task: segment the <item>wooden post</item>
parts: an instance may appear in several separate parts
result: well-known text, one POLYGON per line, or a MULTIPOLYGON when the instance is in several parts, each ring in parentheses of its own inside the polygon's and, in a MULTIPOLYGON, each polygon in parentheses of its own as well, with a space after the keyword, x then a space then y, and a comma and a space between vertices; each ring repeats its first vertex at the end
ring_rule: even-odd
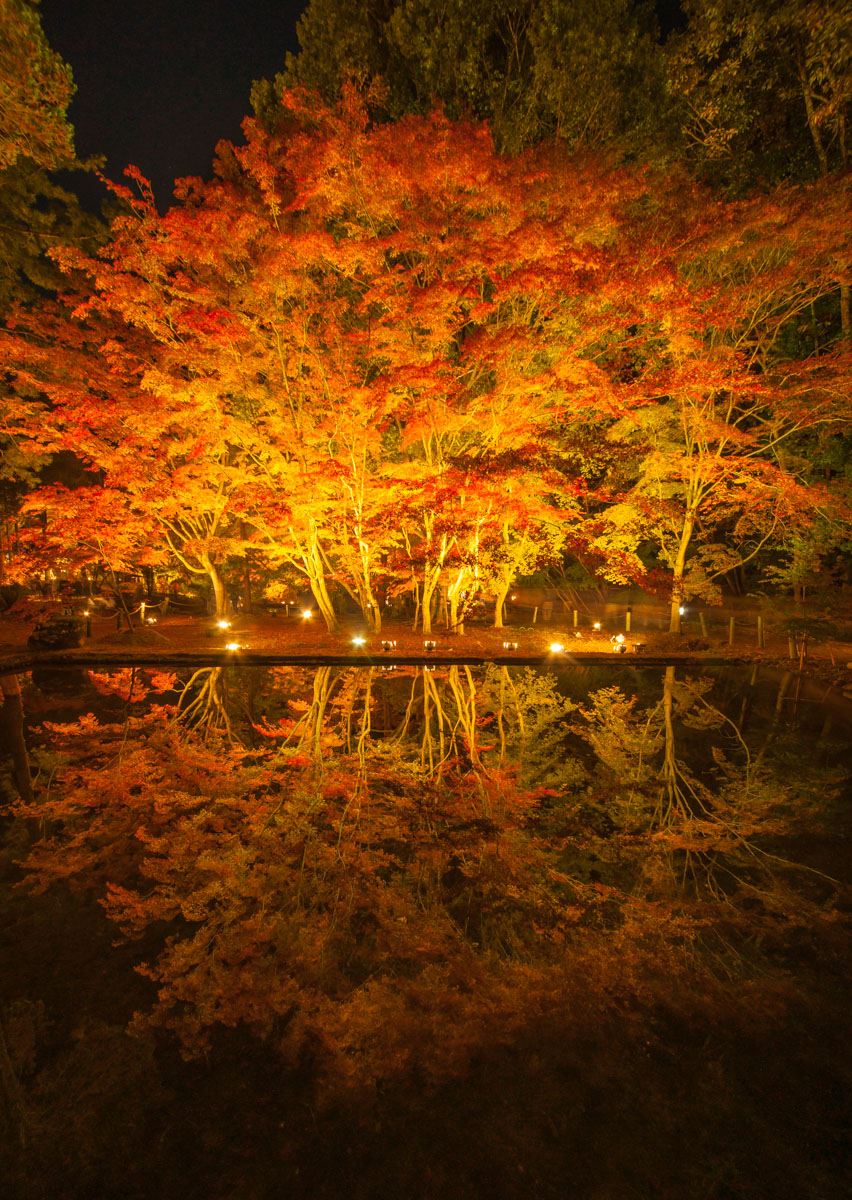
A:
POLYGON ((699 613, 699 619, 702 636, 705 640, 708 636, 708 634, 705 613, 701 610, 699 613))
POLYGON ((757 640, 759 649, 764 649, 765 647, 764 623, 762 615, 757 615, 757 640))
POLYGON ((729 626, 728 641, 729 645, 734 645, 735 622, 735 618, 731 617, 729 620, 729 626))
POLYGON ((625 632, 630 633, 631 629, 632 608, 629 604, 626 609, 625 620, 625 632))
POLYGON ((116 628, 119 632, 122 627, 122 615, 120 609, 116 614, 116 628))
POLYGON ((795 660, 796 656, 795 641, 792 636, 788 636, 788 656, 791 660, 795 660))
POLYGON ((578 610, 574 609, 573 612, 573 627, 576 628, 578 627, 578 610))
POLYGON ((533 610, 532 623, 533 624, 537 623, 536 622, 538 610, 538 606, 535 606, 533 610))

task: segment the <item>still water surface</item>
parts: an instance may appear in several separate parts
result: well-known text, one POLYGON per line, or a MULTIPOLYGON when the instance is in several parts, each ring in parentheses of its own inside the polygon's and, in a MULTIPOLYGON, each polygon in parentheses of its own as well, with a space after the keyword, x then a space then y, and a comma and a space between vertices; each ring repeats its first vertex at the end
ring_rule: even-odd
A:
MULTIPOLYGON (((8 1128, 25 1139, 9 1169, 25 1176, 30 1148, 56 1144, 62 1089, 83 1090, 92 1140, 115 1088, 93 1086, 74 1049, 105 1057, 100 1080, 118 1073, 149 1120, 170 1125, 159 1156, 159 1193, 176 1194, 173 1138, 191 1138, 159 1091, 181 1096, 194 1070, 225 1071, 225 1090, 238 1087, 232 1055, 249 1064, 241 1086, 298 1095, 291 1150, 276 1149, 270 1180, 210 1194, 272 1194, 287 1173, 305 1172, 303 1123, 379 1111, 391 1093, 403 1111, 413 1095, 441 1096, 469 1085, 483 1062, 550 1061, 586 1045, 592 1064, 604 1043, 621 1064, 658 1038, 662 1056, 673 1053, 660 1029, 673 1021, 686 1043, 707 1041, 716 1025, 789 1028, 790 1012, 834 991, 846 942, 852 714, 843 699, 796 678, 750 672, 578 666, 563 669, 434 667, 204 668, 172 674, 137 668, 100 672, 40 668, 4 688, 6 932, 3 941, 8 1128)), ((576 1145, 555 1164, 518 1146, 489 1187, 493 1195, 514 1195, 511 1172, 536 1178, 539 1195, 558 1194, 563 1172, 590 1169, 576 1145)), ((776 1195, 829 1195, 840 1177, 836 1151, 825 1150, 821 1191, 805 1191, 806 1163, 779 1168, 776 1195)), ((560 1130, 578 1094, 606 1095, 614 1068, 595 1067, 563 1097, 543 1066, 560 1130)), ((667 1162, 663 1140, 654 1172, 673 1181, 648 1195, 679 1194, 689 1181, 667 1162)), ((447 1185, 395 1180, 412 1194, 478 1194, 447 1185)), ((326 1178, 314 1162, 313 1189, 335 1195, 337 1166, 326 1178)), ((390 1184, 371 1169, 360 1195, 378 1194, 390 1184)), ((515 1105, 529 1086, 512 1078, 502 1102, 515 1105)), ((83 1193, 101 1169, 78 1163, 83 1193)), ((138 1177, 125 1194, 150 1194, 138 1177)), ((247 1132, 245 1155, 260 1153, 247 1132)), ((125 1132, 130 1158, 140 1145, 125 1132)))

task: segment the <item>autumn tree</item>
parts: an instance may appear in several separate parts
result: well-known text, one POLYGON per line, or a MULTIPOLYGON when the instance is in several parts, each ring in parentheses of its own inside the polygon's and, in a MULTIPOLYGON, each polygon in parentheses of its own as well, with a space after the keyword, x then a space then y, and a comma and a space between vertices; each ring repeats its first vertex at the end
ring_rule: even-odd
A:
POLYGON ((274 122, 281 91, 298 84, 319 91, 328 102, 337 100, 348 77, 373 93, 372 111, 391 120, 413 112, 426 113, 439 101, 453 119, 482 118, 491 124, 499 149, 515 151, 554 136, 573 149, 631 141, 651 148, 660 127, 660 114, 664 106, 662 64, 653 20, 645 6, 625 0, 605 6, 556 0, 455 1, 438 5, 432 0, 374 0, 364 5, 345 0, 311 0, 298 25, 299 53, 286 55, 285 71, 274 80, 255 83, 252 98, 257 115, 274 122))
MULTIPOLYGON (((852 108, 852 14, 844 0, 786 0, 768 6, 758 0, 741 3, 730 0, 687 0, 689 26, 681 37, 673 41, 670 54, 675 89, 684 105, 683 122, 687 140, 701 162, 721 173, 737 191, 754 184, 760 176, 798 181, 846 170, 849 164, 848 129, 852 108)), ((843 335, 852 344, 848 260, 837 274, 843 335)))
POLYGON ((499 159, 485 127, 455 126, 439 115, 370 129, 362 106, 352 94, 337 111, 293 95, 286 137, 249 121, 245 147, 221 147, 218 180, 184 182, 179 203, 161 218, 149 193, 118 189, 129 210, 114 222, 111 242, 97 259, 68 250, 57 255, 67 270, 92 280, 92 293, 75 309, 83 337, 97 350, 97 370, 79 361, 76 382, 56 340, 57 383, 42 379, 55 407, 47 424, 85 452, 108 486, 122 489, 188 569, 208 572, 221 602, 217 562, 239 543, 302 570, 331 629, 336 621, 328 590, 331 580, 349 588, 374 630, 379 628, 378 585, 416 581, 426 631, 436 588, 445 587, 457 628, 460 597, 503 555, 502 589, 518 523, 525 563, 554 551, 558 536, 542 541, 532 529, 545 514, 555 529, 569 517, 570 505, 551 500, 574 485, 546 467, 549 440, 570 407, 573 421, 609 419, 631 399, 594 360, 596 341, 613 323, 612 305, 622 303, 616 284, 620 208, 643 190, 640 177, 585 165, 575 170, 566 193, 562 164, 547 158, 499 159))
MULTIPOLYGON (((637 449, 636 472, 632 485, 614 467, 613 482, 621 497, 607 512, 613 535, 641 531, 655 541, 672 578, 671 630, 679 630, 679 609, 689 596, 718 597, 718 578, 739 563, 753 559, 769 544, 781 544, 807 528, 815 506, 831 509, 832 498, 785 456, 799 430, 822 426, 833 430, 844 424, 843 384, 849 365, 843 352, 800 359, 785 349, 785 333, 816 300, 834 290, 835 262, 847 253, 849 189, 820 183, 806 190, 786 191, 730 205, 687 189, 672 196, 680 211, 667 217, 665 202, 657 212, 656 237, 648 239, 648 224, 643 221, 641 239, 654 247, 649 258, 636 254, 636 327, 656 333, 644 343, 637 383, 647 389, 649 401, 613 430, 637 449)), ((842 517, 842 498, 838 497, 834 517, 842 517)))
POLYGON ((0 135, 0 171, 10 167, 23 157, 42 167, 53 168, 66 164, 74 158, 73 131, 67 119, 66 110, 74 92, 70 69, 48 44, 43 33, 36 0, 2 0, 0 7, 0 135))
MULTIPOLYGON (((81 167, 74 153, 73 132, 66 111, 74 92, 70 69, 45 41, 37 5, 26 0, 4 0, 0 6, 0 317, 6 326, 14 306, 45 306, 60 285, 61 274, 45 252, 68 241, 94 248, 104 231, 97 219, 83 212, 75 196, 57 184, 51 173, 55 169, 81 167)), ((37 482, 50 459, 25 453, 13 435, 0 439, 0 582, 5 582, 10 549, 16 535, 22 498, 37 482)), ((0 389, 0 420, 17 412, 6 381, 0 389)))

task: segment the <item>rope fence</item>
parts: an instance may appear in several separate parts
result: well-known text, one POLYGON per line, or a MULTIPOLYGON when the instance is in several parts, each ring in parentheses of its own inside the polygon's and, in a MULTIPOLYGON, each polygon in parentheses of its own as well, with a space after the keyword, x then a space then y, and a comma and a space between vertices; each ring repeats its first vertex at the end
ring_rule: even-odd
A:
MULTIPOLYGON (((846 628, 822 618, 761 612, 732 612, 686 605, 682 611, 680 636, 687 640, 696 636, 734 646, 766 650, 768 637, 791 661, 807 659, 809 644, 824 644, 833 664, 836 658, 831 642, 844 643, 852 640, 852 626, 846 628)), ((554 618, 555 604, 545 601, 540 605, 513 603, 503 608, 504 629, 518 632, 535 627, 569 628, 578 637, 624 642, 626 634, 634 644, 633 649, 644 649, 643 633, 669 633, 670 614, 667 609, 629 604, 607 604, 572 608, 562 602, 562 611, 554 618)), ((125 625, 132 627, 134 619, 152 624, 169 615, 211 617, 206 600, 166 594, 156 601, 140 600, 131 607, 124 602, 106 612, 90 598, 75 597, 57 614, 85 618, 87 637, 92 637, 93 630, 114 623, 118 631, 125 625)), ((259 613, 271 616, 298 610, 298 604, 287 601, 258 602, 259 613)), ((490 624, 484 612, 473 619, 490 624)))

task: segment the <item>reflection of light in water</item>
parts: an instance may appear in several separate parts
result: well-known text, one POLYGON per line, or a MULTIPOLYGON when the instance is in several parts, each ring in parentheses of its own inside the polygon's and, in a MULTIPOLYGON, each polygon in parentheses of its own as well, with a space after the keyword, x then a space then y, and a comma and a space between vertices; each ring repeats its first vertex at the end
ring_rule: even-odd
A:
MULTIPOLYGON (((449 663, 357 668, 198 669, 187 681, 180 724, 155 691, 133 717, 139 743, 125 742, 125 718, 116 719, 115 696, 125 704, 131 673, 96 676, 117 689, 103 704, 104 723, 29 732, 65 762, 80 762, 95 745, 84 781, 61 768, 38 795, 39 813, 56 828, 56 838, 35 848, 41 878, 91 875, 92 886, 111 885, 109 917, 160 940, 145 952, 159 993, 146 1020, 175 1029, 190 1052, 202 1052, 208 1027, 243 1022, 275 1051, 284 1026, 293 1033, 287 1052, 307 1050, 321 1034, 324 1056, 371 1084, 424 1061, 437 1075, 465 1059, 481 1034, 484 1004, 490 1033, 570 992, 572 977, 608 1004, 609 965, 615 929, 621 956, 639 949, 645 963, 672 975, 696 971, 697 944, 714 930, 751 919, 738 891, 716 885, 714 860, 727 881, 738 876, 777 905, 781 931, 798 881, 793 872, 776 888, 769 861, 751 853, 747 842, 763 817, 774 753, 789 777, 788 737, 768 741, 762 726, 753 750, 764 751, 758 778, 752 778, 738 732, 713 704, 708 683, 621 665, 602 685, 587 695, 565 660, 539 672, 508 664, 473 667, 449 663), (132 768, 132 796, 114 770, 119 753, 132 768), (206 712, 216 712, 218 736, 204 740, 206 712), (709 744, 725 755, 702 774, 709 744), (66 833, 68 794, 72 788, 78 809, 66 833)), ((133 678, 146 687, 166 685, 144 671, 133 678)), ((799 928, 810 920, 806 894, 796 917, 799 928)), ((776 919, 769 903, 759 913, 763 925, 776 919)))

